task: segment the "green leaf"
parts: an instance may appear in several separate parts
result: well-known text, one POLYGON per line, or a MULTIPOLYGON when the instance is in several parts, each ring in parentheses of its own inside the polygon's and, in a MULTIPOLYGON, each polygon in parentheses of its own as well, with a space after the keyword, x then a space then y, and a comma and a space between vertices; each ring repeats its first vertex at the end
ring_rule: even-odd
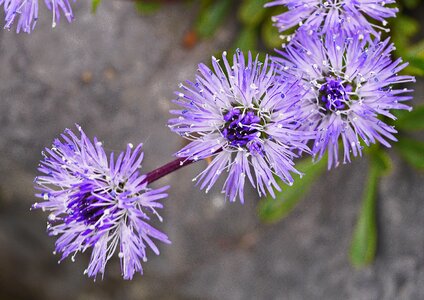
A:
POLYGON ((269 0, 244 0, 240 7, 238 12, 238 16, 241 22, 245 25, 251 27, 255 27, 259 25, 264 18, 266 13, 264 6, 268 1, 269 0))
POLYGON ((372 163, 376 166, 380 173, 380 176, 385 176, 389 174, 393 169, 393 162, 391 158, 386 151, 385 151, 381 148, 377 146, 371 150, 371 157, 372 163))
POLYGON ((248 27, 243 29, 235 43, 235 47, 247 53, 247 51, 253 51, 257 49, 257 35, 256 30, 248 27))
POLYGON ((391 168, 391 159, 386 153, 381 150, 371 152, 370 166, 364 192, 362 205, 357 223, 354 231, 350 251, 350 258, 352 265, 359 268, 370 264, 374 260, 377 248, 377 233, 376 212, 376 208, 378 185, 380 177, 388 172, 391 168))
POLYGON ((91 11, 94 15, 95 14, 99 5, 101 2, 101 0, 92 0, 91 11))
POLYGON ((218 0, 212 2, 209 6, 205 6, 201 11, 198 17, 197 22, 195 28, 196 33, 201 37, 206 38, 212 36, 216 31, 221 23, 222 23, 226 16, 231 10, 232 1, 224 0, 218 0))
POLYGON ((327 160, 323 158, 318 163, 314 163, 309 159, 305 159, 295 165, 299 171, 304 173, 303 177, 295 181, 293 186, 288 186, 280 181, 279 184, 283 187, 283 191, 278 195, 276 199, 269 197, 260 202, 258 207, 259 217, 265 222, 276 222, 282 219, 290 213, 294 209, 296 205, 303 197, 307 193, 315 179, 319 177, 325 170, 327 164, 327 160))
POLYGON ((411 112, 405 113, 400 114, 399 118, 395 123, 397 128, 401 130, 412 131, 424 130, 424 105, 420 105, 422 106, 416 106, 411 112))
POLYGON ((147 14, 151 14, 155 12, 159 9, 160 9, 161 5, 160 3, 154 2, 145 1, 137 0, 135 3, 135 5, 137 12, 144 15, 147 14))
POLYGON ((412 166, 419 169, 424 169, 424 142, 415 140, 405 137, 400 139, 396 145, 396 148, 399 152, 402 158, 406 161, 412 166))

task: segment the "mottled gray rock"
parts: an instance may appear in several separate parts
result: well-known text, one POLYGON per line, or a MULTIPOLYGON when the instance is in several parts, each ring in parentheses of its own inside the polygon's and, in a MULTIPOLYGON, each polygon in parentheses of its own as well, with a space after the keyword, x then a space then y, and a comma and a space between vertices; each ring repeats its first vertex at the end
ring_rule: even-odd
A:
MULTIPOLYGON (((160 245, 162 254, 145 264, 145 276, 137 276, 131 283, 120 280, 118 261, 113 261, 108 267, 105 280, 94 283, 82 275, 89 258, 82 254, 74 264, 67 260, 58 266, 52 253, 55 241, 45 234, 46 214, 28 211, 34 200, 32 182, 41 150, 66 127, 79 122, 90 136, 97 135, 109 150, 123 149, 128 142, 144 142, 146 155, 144 169, 149 170, 170 160, 172 153, 181 146, 182 141, 165 127, 174 91, 180 81, 192 78, 198 62, 208 60, 210 55, 229 46, 234 35, 232 23, 225 27, 214 40, 204 41, 188 52, 180 46, 182 38, 194 20, 195 8, 172 4, 153 16, 139 17, 130 2, 103 2, 96 16, 89 15, 89 3, 80 2, 74 4, 77 20, 72 24, 61 23, 55 30, 51 30, 45 11, 33 35, 27 36, 0 30, 0 152, 0 291, 0 299, 301 299, 424 299, 424 177, 396 159, 393 173, 381 182, 379 204, 380 245, 375 265, 359 271, 352 268, 346 255, 359 208, 367 164, 365 160, 359 160, 328 173, 314 185, 311 192, 289 217, 274 225, 261 225, 256 216, 257 196, 251 191, 245 205, 225 203, 217 188, 206 195, 197 189, 190 180, 205 166, 200 163, 163 179, 160 183, 172 185, 163 215, 165 222, 157 225, 167 232, 173 242, 172 246, 160 245)), ((416 85, 418 101, 422 101, 424 89, 421 82, 416 85)))

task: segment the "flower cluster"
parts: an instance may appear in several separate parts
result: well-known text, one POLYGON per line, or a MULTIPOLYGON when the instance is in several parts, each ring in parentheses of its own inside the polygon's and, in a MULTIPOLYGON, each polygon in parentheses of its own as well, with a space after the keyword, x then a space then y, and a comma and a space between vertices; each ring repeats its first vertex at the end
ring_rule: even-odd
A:
MULTIPOLYGON (((38 18, 39 0, 0 0, 0 5, 2 5, 5 13, 5 23, 4 27, 10 30, 16 21, 16 32, 18 33, 21 31, 29 33, 34 29, 38 18)), ((70 23, 74 18, 71 6, 68 0, 44 0, 46 6, 52 13, 52 28, 60 21, 61 11, 70 23)))
POLYGON ((117 252, 120 259, 123 279, 132 279, 134 272, 142 272, 141 261, 147 261, 146 250, 148 246, 158 255, 159 251, 152 239, 170 243, 167 236, 150 225, 150 214, 155 214, 161 220, 156 210, 163 207, 159 200, 168 196, 164 192, 168 187, 157 189, 148 188, 145 176, 139 174, 143 155, 140 144, 134 149, 130 143, 125 152, 121 153, 115 161, 113 152, 108 160, 101 143, 95 138, 93 144, 79 126, 80 138, 68 129, 62 136, 62 140, 56 139, 51 149, 46 149, 39 170, 43 175, 37 177, 35 181, 39 192, 36 196, 44 200, 39 203, 35 203, 32 207, 50 211, 47 228, 50 235, 59 236, 56 245, 56 252, 62 254, 61 261, 70 255, 73 261, 76 254, 92 248, 90 263, 85 273, 94 278, 100 273, 103 277, 107 261, 117 252))
POLYGON ((411 109, 403 103, 411 98, 409 89, 397 89, 396 84, 416 81, 412 76, 397 74, 408 65, 400 59, 392 60, 391 55, 394 49, 389 39, 382 40, 378 29, 387 30, 368 21, 370 18, 386 24, 385 18, 396 16, 397 8, 389 6, 396 1, 360 1, 356 0, 302 1, 288 1, 282 0, 269 2, 267 6, 284 5, 288 11, 274 18, 277 27, 284 31, 298 24, 299 28, 282 50, 277 50, 277 55, 271 59, 277 66, 278 73, 284 76, 293 76, 301 81, 307 93, 302 100, 303 111, 308 120, 302 128, 316 133, 311 153, 319 159, 328 151, 328 168, 339 165, 339 144, 343 149, 343 163, 349 162, 352 156, 361 155, 363 146, 378 142, 390 148, 389 140, 396 141, 394 128, 386 124, 384 118, 396 119, 390 110, 397 109, 411 109))
POLYGON ((395 109, 411 109, 402 102, 412 99, 408 94, 411 90, 394 88, 395 84, 415 81, 414 77, 397 74, 408 65, 400 59, 393 61, 390 56, 394 48, 388 39, 382 41, 375 39, 372 43, 360 38, 356 35, 348 37, 338 32, 331 32, 324 36, 299 32, 295 40, 287 46, 284 51, 277 51, 280 55, 273 58, 274 62, 279 66, 278 70, 285 76, 294 76, 300 79, 308 93, 304 98, 302 106, 305 114, 308 118, 305 127, 316 132, 312 152, 320 158, 328 148, 328 167, 337 166, 339 162, 338 156, 340 139, 343 147, 343 163, 349 162, 351 153, 355 156, 360 155, 363 145, 369 145, 377 141, 386 146, 391 147, 387 140, 397 141, 393 134, 397 131, 380 119, 381 116, 396 119, 390 110, 395 109))
POLYGON ((356 34, 371 34, 375 36, 379 35, 378 29, 388 31, 385 27, 387 24, 386 18, 394 17, 399 10, 390 6, 396 0, 388 0, 384 1, 378 0, 275 0, 266 4, 267 7, 281 5, 286 7, 287 11, 279 15, 273 17, 273 20, 280 31, 284 31, 297 26, 302 30, 324 34, 330 31, 338 30, 350 36, 356 34), (368 22, 367 18, 372 18, 382 23, 383 27, 372 23, 368 22))
MULTIPOLYGON (((353 0, 299 1, 280 0, 270 2, 267 6, 284 5, 288 11, 273 19, 281 31, 300 25, 289 42, 273 56, 262 61, 248 52, 246 56, 238 49, 230 61, 224 51, 222 59, 212 58, 211 68, 201 63, 195 80, 180 85, 175 102, 180 108, 170 111, 174 116, 168 123, 171 130, 189 140, 188 144, 176 153, 177 159, 145 175, 138 173, 143 157, 140 145, 134 149, 132 145, 115 160, 112 152, 109 161, 101 144, 96 138, 93 144, 79 127, 80 137, 68 130, 46 152, 39 168, 43 175, 36 178, 38 197, 44 200, 32 207, 50 211, 47 228, 51 235, 59 235, 55 249, 62 254, 61 260, 92 248, 91 260, 86 272, 89 276, 103 275, 107 261, 118 251, 123 277, 130 280, 136 271, 142 273, 141 261, 147 260, 146 250, 149 246, 158 255, 154 240, 169 243, 168 237, 149 224, 151 213, 159 217, 157 210, 163 206, 159 201, 166 197, 165 188, 153 189, 147 187, 150 183, 192 162, 210 158, 210 163, 194 180, 207 192, 214 186, 223 173, 227 173, 222 190, 229 201, 244 200, 245 183, 251 183, 260 196, 268 194, 275 197, 275 191, 281 191, 280 182, 290 185, 294 183, 293 174, 302 174, 296 169, 294 160, 303 155, 310 155, 319 160, 328 152, 328 169, 338 165, 341 150, 344 163, 350 162, 352 156, 361 156, 363 147, 378 142, 390 148, 390 141, 396 141, 394 128, 386 123, 386 119, 395 119, 392 110, 411 110, 404 102, 411 100, 410 89, 400 89, 396 85, 415 81, 414 77, 397 74, 408 65, 391 57, 394 48, 389 39, 381 39, 378 29, 386 29, 367 21, 372 18, 385 24, 386 18, 395 16, 397 9, 387 5, 396 1, 353 0)), ((6 11, 7 28, 18 17, 17 30, 30 31, 34 26, 37 14, 37 0, 0 0, 6 11)), ((54 21, 59 18, 59 8, 71 19, 72 15, 68 0, 46 0, 46 4, 54 13, 54 21)))
POLYGON ((281 190, 274 177, 274 174, 290 186, 294 183, 290 172, 300 173, 294 168, 293 158, 298 156, 295 152, 308 151, 305 141, 305 133, 297 130, 303 122, 300 101, 303 91, 296 80, 291 81, 276 77, 274 66, 269 66, 267 58, 263 65, 249 53, 247 61, 240 50, 233 57, 233 65, 228 62, 225 51, 222 57, 224 69, 219 65, 218 59, 213 58, 212 63, 213 71, 203 64, 199 65, 199 73, 195 81, 180 85, 181 91, 177 92, 178 98, 175 102, 184 109, 171 111, 179 117, 170 120, 170 129, 191 141, 188 145, 178 152, 177 156, 195 160, 213 156, 213 160, 199 176, 200 186, 208 191, 215 183, 222 172, 227 171, 228 175, 223 190, 231 202, 237 198, 244 202, 244 185, 246 178, 256 187, 260 195, 268 192, 274 197, 274 189, 281 190))

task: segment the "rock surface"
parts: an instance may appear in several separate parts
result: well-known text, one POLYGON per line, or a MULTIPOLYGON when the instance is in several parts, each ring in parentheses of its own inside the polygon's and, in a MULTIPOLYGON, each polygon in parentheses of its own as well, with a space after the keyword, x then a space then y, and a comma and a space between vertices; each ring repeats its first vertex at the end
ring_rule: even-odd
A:
MULTIPOLYGON (((145 142, 145 171, 170 160, 172 154, 183 142, 166 127, 174 91, 180 81, 193 78, 197 63, 210 60, 210 55, 228 48, 234 36, 234 24, 229 24, 212 40, 202 42, 190 51, 182 48, 180 40, 193 22, 195 8, 172 4, 153 16, 139 17, 130 2, 124 1, 104 1, 95 17, 89 13, 89 2, 78 1, 75 5, 76 21, 72 24, 63 23, 52 31, 45 10, 34 33, 28 36, 0 30, 0 169, 0 299, 313 299, 424 299, 424 176, 395 158, 394 173, 384 179, 379 190, 379 215, 380 237, 378 256, 374 265, 359 271, 352 268, 346 255, 359 208, 367 162, 363 159, 330 172, 314 184, 311 192, 289 217, 274 225, 261 225, 256 215, 257 196, 252 192, 245 205, 225 203, 218 189, 206 195, 193 186, 191 179, 204 167, 200 163, 160 181, 172 186, 163 215, 165 222, 157 225, 168 234, 173 242, 171 246, 161 245, 161 255, 157 257, 152 253, 144 268, 145 274, 128 283, 120 279, 119 264, 115 259, 108 267, 105 279, 95 283, 82 274, 89 258, 81 254, 74 264, 68 260, 60 265, 52 254, 54 240, 45 234, 46 215, 39 211, 29 213, 29 207, 34 201, 32 183, 42 148, 48 145, 65 128, 80 124, 90 136, 97 135, 109 150, 123 149, 128 142, 145 142)), ((416 87, 416 101, 423 101, 424 88, 421 81, 416 87)))

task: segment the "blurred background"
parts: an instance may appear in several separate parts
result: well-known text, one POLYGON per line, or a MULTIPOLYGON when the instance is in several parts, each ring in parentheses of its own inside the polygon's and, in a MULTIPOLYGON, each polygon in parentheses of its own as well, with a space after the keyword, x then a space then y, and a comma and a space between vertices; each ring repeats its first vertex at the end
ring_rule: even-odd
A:
MULTIPOLYGON (((29 208, 35 201, 33 183, 41 151, 66 128, 79 123, 90 137, 97 136, 108 150, 120 151, 129 143, 144 142, 145 158, 143 169, 149 171, 171 160, 173 154, 184 142, 166 127, 178 82, 194 78, 197 63, 209 62, 211 55, 236 47, 268 52, 279 43, 277 31, 268 24, 271 12, 258 9, 265 1, 167 1, 162 5, 109 0, 101 2, 94 15, 90 1, 78 1, 73 5, 76 19, 71 25, 63 21, 52 31, 48 12, 43 9, 35 31, 30 35, 0 30, 0 299, 301 299, 424 299, 424 174, 417 169, 424 158, 424 148, 405 147, 387 151, 391 161, 391 171, 379 180, 375 213, 378 239, 374 263, 361 268, 353 267, 349 258, 352 237, 361 207, 369 164, 368 158, 357 159, 330 172, 318 172, 300 201, 284 219, 283 214, 269 217, 254 191, 248 190, 245 204, 224 202, 219 186, 205 196, 190 180, 205 167, 206 162, 200 162, 160 180, 157 185, 172 185, 162 215, 165 221, 156 225, 170 236, 173 245, 160 245, 161 255, 157 257, 151 252, 149 262, 144 264, 144 276, 137 275, 133 281, 122 281, 117 258, 108 264, 105 279, 94 282, 82 274, 88 262, 88 254, 79 255, 73 264, 69 259, 59 265, 53 253, 55 240, 44 232, 47 215, 40 211, 30 212, 29 208)), ((424 73, 423 33, 417 22, 424 15, 424 3, 412 0, 402 2, 406 8, 399 18, 391 21, 393 35, 401 55, 412 62, 409 72, 417 76, 414 105, 424 104, 424 80, 418 76, 424 73)), ((407 133, 408 138, 423 141, 423 134, 419 132, 407 133)))

